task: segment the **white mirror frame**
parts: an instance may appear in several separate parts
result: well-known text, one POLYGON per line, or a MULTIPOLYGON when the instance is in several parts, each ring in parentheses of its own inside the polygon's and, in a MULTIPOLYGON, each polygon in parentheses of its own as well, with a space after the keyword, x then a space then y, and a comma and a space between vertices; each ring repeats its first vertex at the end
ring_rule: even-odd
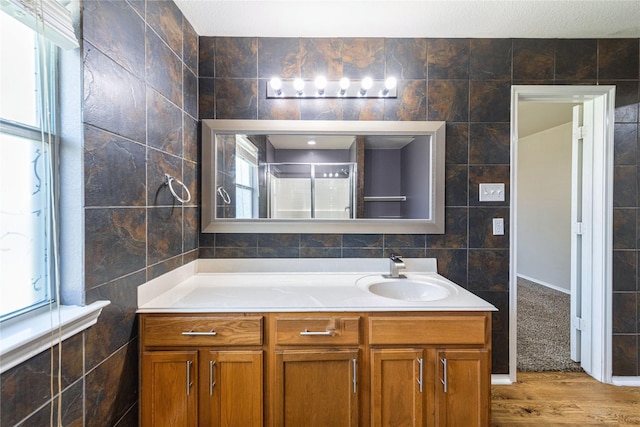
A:
POLYGON ((201 229, 203 233, 342 233, 365 234, 371 233, 416 234, 443 234, 445 225, 444 203, 445 159, 445 121, 316 121, 294 120, 226 120, 204 119, 202 123, 202 192, 201 229), (429 219, 279 219, 223 219, 215 217, 215 137, 216 133, 269 134, 303 134, 308 133, 316 135, 348 134, 353 135, 430 135, 432 144, 431 163, 432 178, 429 189, 431 212, 429 219))

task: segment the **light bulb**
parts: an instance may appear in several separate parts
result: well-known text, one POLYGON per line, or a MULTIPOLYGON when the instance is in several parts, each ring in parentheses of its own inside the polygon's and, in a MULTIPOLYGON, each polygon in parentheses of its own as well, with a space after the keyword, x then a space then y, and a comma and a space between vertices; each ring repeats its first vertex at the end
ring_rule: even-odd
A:
POLYGON ((339 82, 340 90, 339 94, 340 96, 344 96, 346 92, 350 85, 350 80, 346 77, 342 77, 339 82))
POLYGON ((397 81, 395 77, 388 77, 385 81, 383 90, 382 91, 382 95, 384 96, 388 95, 389 91, 395 87, 396 87, 397 83, 397 81))
POLYGON ((316 141, 314 140, 310 140, 306 143, 309 145, 316 145, 316 141))
POLYGON ((315 85, 319 96, 324 94, 327 83, 326 77, 322 76, 317 76, 315 80, 315 85))
POLYGON ((303 94, 304 87, 305 85, 304 81, 300 78, 296 78, 293 82, 293 86, 299 96, 303 94))
POLYGON ((274 91, 277 96, 280 96, 282 93, 282 83, 281 79, 277 77, 273 77, 270 81, 270 86, 274 91))
POLYGON ((391 90, 389 89, 393 89, 397 85, 397 81, 395 77, 388 77, 385 81, 385 88, 391 90))
POLYGON ((372 86, 373 85, 373 81, 370 77, 366 77, 362 80, 361 85, 360 93, 363 97, 372 86))

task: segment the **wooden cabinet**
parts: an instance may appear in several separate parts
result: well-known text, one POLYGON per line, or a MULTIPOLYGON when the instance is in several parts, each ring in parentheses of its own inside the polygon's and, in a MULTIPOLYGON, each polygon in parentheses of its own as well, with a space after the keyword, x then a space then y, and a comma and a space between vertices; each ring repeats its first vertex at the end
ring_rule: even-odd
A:
POLYGON ((283 427, 288 426, 322 427, 331 426, 360 427, 423 426, 489 426, 490 417, 491 312, 395 312, 216 314, 142 314, 141 319, 141 426, 283 427))
POLYGON ((276 352, 276 361, 274 405, 274 426, 294 426, 317 427, 335 426, 354 427, 358 426, 358 411, 359 413, 357 382, 358 350, 320 350, 286 350, 276 352))
POLYGON ((371 427, 398 426, 416 427, 424 425, 424 406, 426 387, 424 380, 424 351, 420 349, 375 349, 371 350, 371 427))
POLYGON ((155 352, 143 352, 142 359, 141 402, 142 409, 141 422, 143 426, 198 426, 197 379, 197 368, 198 356, 197 351, 171 351, 155 352))
POLYGON ((146 315, 141 317, 142 367, 141 390, 141 426, 199 426, 203 425, 217 427, 261 427, 263 423, 263 334, 262 316, 214 316, 210 315, 190 316, 146 315))
POLYGON ((437 370, 439 379, 436 383, 435 403, 436 415, 436 426, 458 426, 462 427, 483 426, 489 425, 490 403, 490 376, 486 374, 490 371, 489 360, 489 352, 485 350, 464 350, 458 349, 444 350, 437 350, 436 357, 437 370))
POLYGON ((360 362, 359 352, 360 336, 360 317, 318 314, 314 315, 283 315, 276 315, 274 321, 275 346, 274 405, 273 421, 275 426, 297 426, 314 427, 337 426, 354 427, 358 426, 359 408, 358 370, 360 362))
POLYGON ((369 315, 369 345, 372 349, 371 390, 371 400, 372 426, 457 426, 464 427, 489 425, 490 411, 490 338, 491 334, 490 313, 446 313, 431 312, 418 314, 369 315))
POLYGON ((205 350, 202 358, 200 378, 207 378, 200 389, 201 402, 203 409, 201 413, 201 425, 221 427, 262 427, 263 411, 263 395, 262 391, 263 365, 263 352, 259 350, 247 351, 236 350, 232 351, 219 351, 205 350))

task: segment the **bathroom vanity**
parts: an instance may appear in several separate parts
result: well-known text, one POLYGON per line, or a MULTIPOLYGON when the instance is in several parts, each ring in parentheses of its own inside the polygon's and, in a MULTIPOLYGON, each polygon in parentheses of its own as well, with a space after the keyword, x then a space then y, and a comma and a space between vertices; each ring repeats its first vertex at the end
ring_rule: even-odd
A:
POLYGON ((496 308, 437 274, 434 260, 407 260, 406 279, 383 278, 389 267, 387 260, 331 260, 332 271, 327 272, 327 260, 198 260, 195 265, 143 285, 139 291, 141 355, 141 426, 175 425, 186 426, 375 426, 406 425, 417 426, 489 426, 491 358, 491 313, 496 308))

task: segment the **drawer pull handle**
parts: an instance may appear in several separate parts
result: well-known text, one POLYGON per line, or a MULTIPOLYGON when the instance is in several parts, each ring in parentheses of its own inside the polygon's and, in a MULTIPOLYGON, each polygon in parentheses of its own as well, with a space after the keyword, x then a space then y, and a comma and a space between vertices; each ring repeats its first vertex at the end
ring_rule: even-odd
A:
POLYGON ((192 331, 185 331, 181 333, 182 335, 187 336, 215 336, 218 334, 213 330, 212 330, 208 332, 199 332, 191 330, 192 331))
POLYGON ((327 329, 324 331, 309 331, 308 329, 304 329, 306 330, 300 332, 301 337, 302 336, 331 336, 335 335, 335 331, 333 330, 327 329))

